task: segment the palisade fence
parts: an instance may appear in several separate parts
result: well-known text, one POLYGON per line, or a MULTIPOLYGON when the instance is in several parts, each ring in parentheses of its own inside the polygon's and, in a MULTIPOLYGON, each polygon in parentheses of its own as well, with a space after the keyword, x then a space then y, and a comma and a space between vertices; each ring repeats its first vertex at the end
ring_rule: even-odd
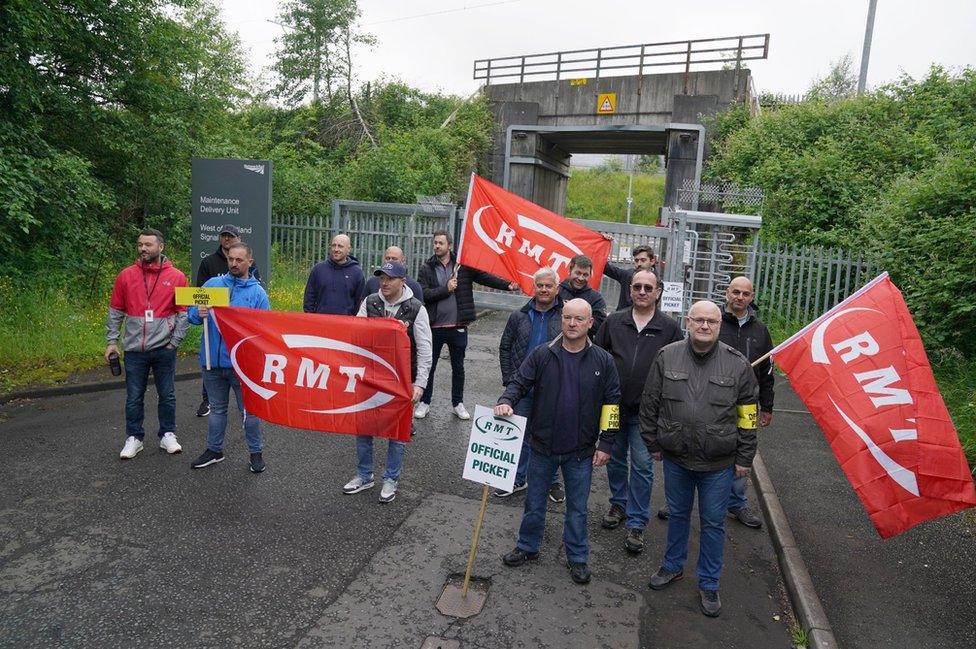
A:
POLYGON ((765 243, 760 242, 757 254, 755 289, 762 312, 760 316, 766 318, 772 315, 789 321, 807 323, 842 301, 880 272, 858 252, 835 248, 765 243))

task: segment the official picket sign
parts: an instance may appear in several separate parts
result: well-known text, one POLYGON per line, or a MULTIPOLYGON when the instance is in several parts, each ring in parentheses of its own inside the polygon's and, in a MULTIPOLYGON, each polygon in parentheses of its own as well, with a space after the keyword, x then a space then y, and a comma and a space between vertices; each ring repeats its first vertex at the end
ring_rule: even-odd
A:
POLYGON ((229 306, 229 289, 225 287, 176 287, 176 304, 183 306, 229 306))
POLYGON ((523 416, 496 417, 491 409, 477 404, 472 419, 472 425, 462 478, 481 484, 508 491, 513 489, 519 459, 527 420, 523 416))
POLYGON ((663 289, 660 306, 662 312, 671 313, 681 313, 683 309, 683 300, 684 284, 681 282, 663 282, 663 289))

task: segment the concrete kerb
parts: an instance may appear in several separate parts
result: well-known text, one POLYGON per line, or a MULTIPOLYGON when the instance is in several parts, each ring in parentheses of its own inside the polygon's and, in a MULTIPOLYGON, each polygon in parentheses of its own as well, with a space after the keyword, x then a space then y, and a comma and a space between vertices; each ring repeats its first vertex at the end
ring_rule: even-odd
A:
POLYGON ((769 528, 772 541, 777 553, 788 593, 801 625, 807 632, 811 649, 837 649, 838 645, 795 540, 787 518, 773 487, 771 479, 758 452, 753 462, 753 481, 769 528))

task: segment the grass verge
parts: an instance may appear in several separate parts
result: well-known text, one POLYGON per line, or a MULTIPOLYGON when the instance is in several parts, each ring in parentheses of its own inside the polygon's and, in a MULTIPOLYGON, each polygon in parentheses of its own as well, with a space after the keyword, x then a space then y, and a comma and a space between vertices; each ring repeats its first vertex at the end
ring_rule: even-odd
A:
MULTIPOLYGON (((598 169, 574 169, 567 188, 566 217, 617 222, 626 222, 629 174, 625 172, 609 171, 598 169)), ((631 223, 642 225, 654 225, 657 221, 664 197, 665 176, 635 173, 632 192, 633 198, 631 223)))

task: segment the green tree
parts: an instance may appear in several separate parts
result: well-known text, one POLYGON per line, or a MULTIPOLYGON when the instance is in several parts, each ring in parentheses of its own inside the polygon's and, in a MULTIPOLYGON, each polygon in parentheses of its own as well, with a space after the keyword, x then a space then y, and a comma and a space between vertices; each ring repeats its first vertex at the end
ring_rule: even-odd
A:
POLYGON ((850 53, 831 63, 831 67, 826 75, 813 81, 806 95, 806 99, 826 101, 834 101, 854 96, 857 90, 857 76, 854 70, 852 57, 850 53))

